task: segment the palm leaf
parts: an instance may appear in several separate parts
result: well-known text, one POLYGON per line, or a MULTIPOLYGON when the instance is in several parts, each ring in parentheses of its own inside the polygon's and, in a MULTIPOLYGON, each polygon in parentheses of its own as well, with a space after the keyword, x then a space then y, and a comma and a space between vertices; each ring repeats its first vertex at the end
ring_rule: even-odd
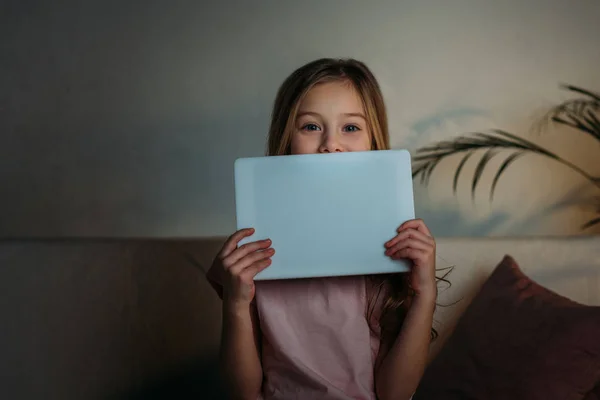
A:
POLYGON ((600 122, 597 115, 600 114, 600 94, 571 85, 563 85, 564 88, 575 93, 583 95, 584 97, 565 101, 557 106, 550 110, 542 121, 542 125, 539 125, 540 128, 545 127, 544 121, 549 121, 571 127, 589 135, 600 142, 600 122))
POLYGON ((457 191, 458 180, 461 172, 464 166, 467 161, 474 153, 475 152, 468 152, 463 158, 457 168, 455 174, 453 182, 453 191, 455 195, 457 191))
POLYGON ((567 126, 579 130, 588 134, 600 142, 600 131, 596 131, 593 127, 588 125, 585 120, 585 117, 583 117, 579 114, 572 113, 571 111, 563 111, 560 115, 556 115, 550 118, 553 122, 567 126))
MULTIPOLYGON (((510 155, 506 157, 496 172, 490 188, 490 201, 492 201, 498 183, 501 176, 514 161, 527 153, 540 155, 558 162, 578 173, 594 185, 600 188, 600 176, 596 177, 586 172, 576 165, 546 149, 521 137, 502 130, 491 130, 486 132, 475 132, 463 135, 450 140, 445 140, 417 149, 417 153, 413 158, 413 179, 420 175, 422 184, 428 184, 434 169, 443 159, 460 155, 461 159, 455 171, 453 182, 453 190, 456 195, 458 185, 458 181, 465 165, 475 152, 485 151, 476 166, 471 185, 471 193, 473 199, 482 176, 492 157, 502 151, 511 151, 510 155)), ((563 87, 584 97, 566 101, 553 108, 539 123, 552 122, 571 127, 589 135, 600 143, 600 94, 571 85, 564 85, 563 87)), ((586 229, 600 223, 600 216, 588 221, 581 229, 586 229)), ((597 213, 600 215, 600 206, 597 213)))
POLYGON ((593 219, 582 225, 581 229, 583 230, 588 229, 595 225, 600 224, 600 217, 597 217, 593 219))
POLYGON ((475 193, 477 185, 482 175, 486 165, 490 160, 497 152, 494 148, 487 150, 481 158, 476 168, 473 178, 471 190, 473 200, 475 197, 475 193))
POLYGON ((596 186, 600 187, 600 179, 592 176, 577 166, 542 147, 523 138, 502 130, 493 130, 486 132, 476 132, 458 137, 451 140, 445 140, 417 149, 417 153, 413 158, 414 163, 413 170, 413 179, 421 175, 422 184, 428 184, 433 170, 442 159, 462 154, 463 158, 456 169, 453 182, 453 189, 456 194, 459 177, 465 164, 475 151, 487 151, 477 165, 471 186, 472 196, 491 157, 497 152, 505 150, 516 150, 519 154, 507 158, 496 173, 490 192, 490 198, 492 198, 498 179, 506 169, 517 157, 526 153, 538 154, 559 162, 580 174, 596 186))
POLYGON ((434 169, 438 164, 441 159, 438 159, 429 164, 429 165, 423 176, 425 176, 426 182, 427 184, 429 181, 429 179, 434 169))
POLYGON ((512 162, 513 162, 519 157, 525 153, 521 151, 522 152, 516 152, 507 157, 498 170, 493 180, 490 191, 490 201, 492 201, 495 190, 496 187, 500 177, 502 174, 512 162))
POLYGON ((596 197, 595 200, 595 205, 597 216, 586 223, 582 225, 581 229, 583 230, 588 229, 595 225, 600 224, 600 197, 596 197))
MULTIPOLYGON (((422 174, 424 170, 428 167, 428 164, 424 163, 423 163, 415 167, 413 165, 412 178, 414 179, 418 176, 422 174)), ((424 183, 423 180, 422 183, 424 183)))
POLYGON ((600 121, 597 116, 588 109, 585 113, 582 113, 584 119, 589 126, 596 132, 600 132, 600 121))
POLYGON ((572 85, 560 85, 564 88, 571 91, 579 93, 591 98, 592 99, 597 101, 600 102, 600 94, 592 92, 592 91, 585 89, 572 85))

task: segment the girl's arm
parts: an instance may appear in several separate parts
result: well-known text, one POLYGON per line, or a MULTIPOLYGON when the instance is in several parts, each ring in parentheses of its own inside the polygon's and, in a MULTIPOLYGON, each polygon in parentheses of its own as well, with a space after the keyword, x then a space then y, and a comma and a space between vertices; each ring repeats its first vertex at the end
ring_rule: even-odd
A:
POLYGON ((423 374, 427 363, 433 318, 437 296, 437 289, 435 273, 436 244, 429 230, 421 219, 417 219, 404 222, 398 229, 398 234, 385 244, 387 255, 394 259, 407 259, 412 261, 412 267, 410 273, 410 282, 414 295, 411 300, 407 314, 398 333, 394 335, 384 334, 381 341, 381 347, 376 364, 375 379, 376 391, 380 400, 392 399, 397 400, 408 400, 416 390, 423 374))
POLYGON ((215 259, 207 274, 207 278, 223 302, 222 334, 220 352, 220 372, 230 398, 256 400, 260 395, 263 377, 259 348, 260 338, 260 331, 254 298, 256 289, 254 282, 255 275, 271 264, 270 258, 274 253, 270 239, 247 243, 238 248, 238 244, 242 238, 250 236, 254 233, 254 229, 242 229, 230 236, 215 259))
POLYGON ((430 295, 420 294, 413 299, 401 329, 395 340, 382 341, 376 364, 375 386, 378 399, 383 400, 389 399, 408 400, 415 392, 423 374, 427 363, 436 294, 430 295))
POLYGON ((223 301, 223 317, 222 336, 220 352, 220 360, 221 374, 224 378, 225 386, 228 390, 231 399, 247 399, 256 400, 260 395, 263 377, 260 356, 260 335, 256 308, 253 303, 248 307, 240 308, 223 301))

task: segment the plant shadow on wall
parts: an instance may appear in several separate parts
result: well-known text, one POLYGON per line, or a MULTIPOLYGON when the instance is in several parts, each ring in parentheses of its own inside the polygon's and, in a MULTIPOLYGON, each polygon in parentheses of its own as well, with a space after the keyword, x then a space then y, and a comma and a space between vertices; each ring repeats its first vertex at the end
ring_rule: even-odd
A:
MULTIPOLYGON (((461 160, 454 173, 453 184, 453 190, 456 194, 461 171, 469 159, 476 154, 481 154, 473 175, 471 185, 471 194, 473 198, 484 171, 489 162, 495 155, 500 154, 506 156, 498 168, 491 183, 489 190, 489 200, 492 201, 497 184, 502 175, 516 159, 528 154, 535 154, 544 156, 576 172, 586 179, 589 184, 600 190, 600 176, 595 176, 579 167, 573 163, 548 150, 514 134, 501 130, 491 130, 487 132, 477 132, 466 134, 450 140, 440 141, 430 145, 417 149, 417 153, 413 158, 413 179, 420 178, 420 184, 427 185, 434 170, 441 161, 452 156, 461 156, 461 160)), ((564 88, 579 95, 578 98, 566 101, 551 109, 539 124, 539 129, 545 129, 551 124, 557 124, 572 128, 584 134, 589 135, 598 143, 598 159, 600 159, 600 94, 567 84, 564 88)), ((586 232, 596 225, 600 226, 600 191, 593 201, 595 216, 581 225, 581 230, 586 232)))

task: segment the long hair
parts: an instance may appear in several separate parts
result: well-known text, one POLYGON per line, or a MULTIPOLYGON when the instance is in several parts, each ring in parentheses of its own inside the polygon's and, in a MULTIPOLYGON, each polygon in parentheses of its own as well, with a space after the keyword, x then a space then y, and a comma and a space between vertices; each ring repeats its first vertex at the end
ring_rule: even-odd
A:
MULTIPOLYGON (((361 99, 371 137, 371 150, 390 150, 390 143, 386 110, 382 93, 378 83, 373 74, 365 64, 353 59, 341 59, 323 58, 311 62, 295 70, 283 83, 277 93, 271 117, 267 146, 267 156, 289 155, 291 151, 291 142, 298 108, 304 97, 315 85, 326 82, 339 81, 351 83, 361 99)), ((375 289, 368 300, 367 317, 372 331, 380 331, 380 336, 397 334, 402 324, 413 293, 410 287, 407 274, 388 274, 369 277, 369 283, 375 289), (378 330, 371 315, 374 311, 381 316, 377 320, 378 330), (381 309, 374 310, 375 304, 381 304, 381 309)), ((432 339, 438 335, 433 327, 431 334, 432 339)))

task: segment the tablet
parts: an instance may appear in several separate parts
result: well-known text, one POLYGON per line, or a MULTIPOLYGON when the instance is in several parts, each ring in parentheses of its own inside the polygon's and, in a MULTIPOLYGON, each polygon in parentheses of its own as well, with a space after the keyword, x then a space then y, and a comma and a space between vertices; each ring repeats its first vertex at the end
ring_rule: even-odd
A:
POLYGON ((234 163, 236 216, 237 229, 254 228, 255 233, 238 244, 270 238, 275 252, 270 266, 255 276, 255 280, 265 280, 360 275, 403 272, 409 269, 407 260, 392 260, 385 255, 384 243, 393 238, 399 225, 414 217, 413 187, 410 154, 405 150, 381 150, 373 151, 239 158, 234 163))

